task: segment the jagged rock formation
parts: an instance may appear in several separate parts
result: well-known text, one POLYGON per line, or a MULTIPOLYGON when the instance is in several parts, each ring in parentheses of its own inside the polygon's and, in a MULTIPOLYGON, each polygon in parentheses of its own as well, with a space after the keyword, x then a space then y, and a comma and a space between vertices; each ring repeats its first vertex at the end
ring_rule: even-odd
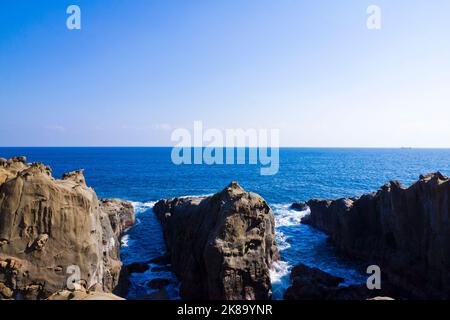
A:
POLYGON ((332 240, 340 250, 352 257, 362 258, 369 263, 381 266, 382 280, 403 289, 415 298, 450 298, 450 179, 439 173, 420 176, 420 180, 408 188, 395 181, 384 186, 377 192, 350 199, 326 200, 312 200, 307 203, 312 213, 303 221, 329 234, 332 240))
MULTIPOLYGON (((117 284, 121 267, 118 234, 128 222, 120 225, 117 221, 131 221, 121 217, 120 213, 114 213, 103 208, 111 207, 107 201, 103 201, 101 206, 93 189, 87 187, 82 171, 77 171, 67 174, 60 180, 53 178, 49 167, 39 163, 27 164, 24 156, 5 161, 0 160, 0 299, 43 299, 68 287, 85 288, 95 287, 97 291, 111 292, 117 284), (115 217, 113 223, 109 221, 109 216, 115 217), (113 231, 111 224, 118 226, 113 231)), ((114 206, 120 206, 113 200, 114 206)))
POLYGON ((275 243, 274 219, 272 211, 263 198, 254 193, 244 191, 237 183, 233 182, 221 192, 209 197, 192 197, 161 200, 155 205, 154 210, 162 225, 168 253, 170 256, 174 271, 181 281, 180 297, 187 299, 224 299, 231 300, 254 299, 271 299, 271 285, 269 272, 272 262, 278 258, 278 252, 275 243))
POLYGON ((334 276, 317 268, 312 268, 302 264, 300 264, 292 269, 291 274, 292 285, 286 291, 284 297, 288 300, 366 300, 370 299, 381 300, 388 300, 392 298, 380 297, 381 292, 368 290, 365 284, 361 285, 342 286, 342 282, 346 281, 342 278, 334 276))
POLYGON ((333 276, 316 268, 311 268, 301 263, 292 269, 291 274, 292 286, 287 289, 284 296, 288 300, 324 300, 331 290, 337 288, 340 283, 345 282, 342 278, 333 276))
POLYGON ((304 211, 308 209, 308 207, 306 203, 302 202, 294 202, 296 203, 292 203, 291 208, 292 209, 299 211, 304 211))
POLYGON ((100 206, 101 210, 107 214, 111 223, 112 228, 115 235, 118 238, 129 228, 135 224, 135 217, 134 208, 132 204, 128 202, 118 199, 100 199, 100 206))

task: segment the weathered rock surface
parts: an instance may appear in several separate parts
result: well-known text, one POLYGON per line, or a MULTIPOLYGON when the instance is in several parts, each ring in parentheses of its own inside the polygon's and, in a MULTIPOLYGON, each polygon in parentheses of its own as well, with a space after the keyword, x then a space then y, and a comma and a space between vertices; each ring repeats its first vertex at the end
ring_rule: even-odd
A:
POLYGON ((404 290, 416 298, 450 298, 450 179, 439 173, 420 176, 420 180, 408 188, 395 181, 384 186, 377 192, 350 199, 326 200, 312 200, 307 203, 312 213, 303 221, 329 234, 332 240, 340 250, 352 257, 362 258, 369 263, 381 266, 382 281, 388 282, 404 290))
POLYGON ((330 290, 336 288, 341 283, 345 281, 342 278, 333 276, 316 268, 311 268, 303 264, 300 264, 292 269, 291 274, 292 286, 287 289, 285 293, 285 299, 290 300, 322 300, 328 295, 330 290))
POLYGON ((231 300, 254 299, 271 299, 271 285, 269 272, 272 262, 278 258, 278 252, 275 243, 274 219, 272 211, 263 198, 254 193, 245 192, 235 181, 221 192, 209 197, 196 197, 178 198, 160 201, 155 205, 154 210, 162 225, 167 248, 174 271, 181 281, 180 296, 186 299, 224 299, 231 300))
POLYGON ((118 199, 100 199, 100 206, 101 210, 107 214, 111 223, 112 228, 115 235, 119 238, 126 230, 135 224, 135 214, 133 205, 129 202, 118 199))
POLYGON ((291 207, 292 209, 300 211, 304 211, 308 209, 308 207, 306 203, 302 202, 296 202, 291 205, 291 207))
POLYGON ((77 171, 67 174, 60 180, 52 178, 50 167, 38 163, 26 164, 23 156, 0 162, 0 298, 31 299, 44 299, 56 292, 66 289, 69 276, 71 280, 78 278, 73 273, 79 271, 79 280, 74 283, 86 288, 94 286, 106 292, 111 292, 117 284, 121 267, 119 255, 119 241, 117 235, 121 229, 112 230, 111 224, 118 225, 115 219, 112 224, 108 218, 115 215, 103 211, 93 189, 87 187, 82 171, 77 171))
POLYGON ((124 299, 116 295, 109 293, 94 291, 87 291, 83 289, 77 290, 65 290, 52 294, 47 300, 55 301, 82 300, 124 300, 124 299))
MULTIPOLYGON (((303 264, 301 264, 293 268, 291 275, 292 285, 286 291, 284 296, 286 300, 355 300, 380 299, 378 296, 381 292, 367 289, 366 285, 360 285, 340 286, 344 281, 344 279, 330 274, 319 269, 309 267, 303 264)), ((384 298, 388 300, 392 298, 384 298)))

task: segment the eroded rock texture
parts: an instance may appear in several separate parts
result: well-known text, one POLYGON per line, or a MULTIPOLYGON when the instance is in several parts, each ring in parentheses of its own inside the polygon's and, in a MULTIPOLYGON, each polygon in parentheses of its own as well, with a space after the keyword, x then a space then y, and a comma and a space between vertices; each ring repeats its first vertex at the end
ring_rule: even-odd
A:
POLYGON ((82 288, 77 290, 64 290, 53 294, 46 300, 55 301, 65 301, 72 300, 76 301, 81 300, 114 300, 119 301, 124 299, 111 293, 107 293, 95 291, 87 291, 82 288))
POLYGON ((129 202, 118 199, 100 199, 100 206, 101 210, 107 214, 111 223, 111 226, 116 237, 120 238, 120 237, 128 228, 132 227, 135 223, 135 216, 134 209, 133 205, 129 202))
POLYGON ((0 160, 0 299, 44 299, 56 292, 66 289, 68 285, 68 279, 77 279, 73 272, 80 271, 80 280, 74 284, 107 292, 111 292, 117 284, 121 267, 118 235, 122 227, 112 230, 109 214, 102 210, 94 190, 86 186, 82 170, 67 174, 60 180, 52 178, 50 167, 37 163, 27 164, 25 158, 19 157, 6 161, 0 160))
POLYGON ((312 214, 303 221, 328 233, 338 248, 350 256, 364 259, 370 264, 376 264, 381 267, 382 279, 405 290, 414 298, 450 298, 450 179, 439 173, 420 176, 420 180, 408 188, 395 181, 384 186, 377 192, 357 198, 332 200, 312 200, 308 202, 312 214))
POLYGON ((170 256, 174 271, 181 281, 181 297, 187 299, 225 299, 229 300, 254 299, 269 299, 271 295, 271 285, 269 272, 272 262, 278 258, 278 252, 275 243, 274 219, 272 211, 263 198, 254 193, 244 191, 237 183, 233 182, 221 192, 209 197, 196 197, 178 198, 160 201, 155 205, 154 210, 162 225, 168 252, 170 256))
POLYGON ((369 290, 366 285, 367 284, 343 286, 345 279, 338 277, 332 275, 319 269, 300 264, 294 267, 291 272, 291 277, 292 285, 286 291, 284 297, 287 300, 373 300, 391 300, 392 298, 386 296, 392 293, 389 289, 377 290, 369 290))

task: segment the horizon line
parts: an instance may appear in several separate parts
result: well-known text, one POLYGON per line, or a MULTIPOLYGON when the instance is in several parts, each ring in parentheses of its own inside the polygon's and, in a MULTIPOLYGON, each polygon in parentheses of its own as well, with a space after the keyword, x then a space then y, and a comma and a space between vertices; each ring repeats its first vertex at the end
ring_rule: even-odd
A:
MULTIPOLYGON (((177 147, 182 148, 260 148, 260 146, 141 146, 137 145, 135 146, 131 145, 115 146, 100 145, 96 146, 85 146, 82 145, 78 146, 0 146, 0 148, 173 148, 177 147)), ((360 146, 337 146, 333 147, 315 146, 281 146, 277 147, 267 146, 267 148, 284 149, 401 149, 405 150, 416 149, 450 149, 450 147, 408 147, 402 146, 398 147, 360 146)))

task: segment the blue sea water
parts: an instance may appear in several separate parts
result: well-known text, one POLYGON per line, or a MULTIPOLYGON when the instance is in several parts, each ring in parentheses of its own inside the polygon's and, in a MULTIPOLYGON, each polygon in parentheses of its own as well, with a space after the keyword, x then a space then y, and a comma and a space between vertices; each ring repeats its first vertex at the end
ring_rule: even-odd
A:
MULTIPOLYGON (((170 148, 0 148, 0 157, 7 158, 18 155, 26 155, 29 162, 42 162, 51 166, 55 177, 61 177, 63 173, 81 168, 85 169, 86 182, 94 188, 99 197, 120 198, 132 201, 136 209, 137 223, 124 237, 121 252, 125 264, 137 261, 143 261, 160 256, 164 251, 161 229, 152 212, 153 204, 159 199, 179 196, 212 194, 222 189, 232 180, 236 180, 247 190, 256 192, 265 198, 274 211, 276 222, 277 242, 281 251, 282 261, 276 265, 272 273, 274 297, 281 298, 285 289, 289 284, 288 270, 298 263, 305 263, 346 279, 346 284, 361 283, 366 281, 365 264, 341 256, 326 240, 326 235, 308 226, 301 224, 301 218, 305 213, 289 209, 291 202, 308 200, 312 198, 333 198, 353 196, 376 190, 390 180, 396 179, 407 185, 417 180, 420 174, 438 171, 450 175, 450 149, 325 149, 281 148, 279 173, 273 176, 261 176, 259 165, 174 165, 171 161, 170 148)), ((133 275, 128 299, 155 299, 155 291, 148 287, 148 281, 153 278, 171 279, 166 298, 174 299, 178 297, 178 281, 169 271, 154 271, 150 270, 145 273, 133 275)))

